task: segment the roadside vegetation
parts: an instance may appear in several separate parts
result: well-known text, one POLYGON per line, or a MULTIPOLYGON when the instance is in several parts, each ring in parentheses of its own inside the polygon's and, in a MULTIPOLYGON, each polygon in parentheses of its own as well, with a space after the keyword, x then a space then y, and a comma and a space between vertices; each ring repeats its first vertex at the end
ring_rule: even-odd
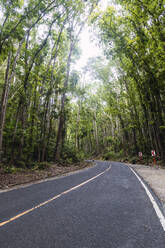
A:
POLYGON ((0 39, 0 159, 1 167, 6 172, 13 172, 17 170, 48 169, 52 162, 57 162, 62 165, 75 164, 87 158, 100 158, 106 160, 117 160, 135 162, 143 162, 147 164, 152 162, 151 150, 155 150, 160 164, 165 164, 165 13, 164 1, 153 0, 149 1, 135 0, 131 1, 121 0, 111 1, 110 5, 103 13, 97 6, 98 0, 77 0, 73 1, 57 0, 42 1, 2 0, 0 4, 1 19, 0 24, 1 28, 0 39), (105 54, 89 60, 83 71, 74 70, 74 65, 78 62, 81 52, 78 44, 80 35, 87 22, 95 32, 95 38, 99 41, 100 47, 105 54), (138 152, 143 152, 143 161, 138 161, 138 152))

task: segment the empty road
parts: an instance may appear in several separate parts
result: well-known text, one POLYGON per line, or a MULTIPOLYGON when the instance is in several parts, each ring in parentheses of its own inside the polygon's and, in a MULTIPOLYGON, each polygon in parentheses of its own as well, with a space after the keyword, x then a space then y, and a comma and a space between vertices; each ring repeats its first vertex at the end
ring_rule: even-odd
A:
POLYGON ((86 169, 68 176, 35 184, 22 188, 16 189, 6 192, 0 193, 0 247, 3 248, 144 248, 165 248, 165 228, 164 217, 161 211, 161 206, 150 190, 146 192, 145 186, 129 167, 121 163, 113 162, 97 162, 96 166, 92 168, 86 169))

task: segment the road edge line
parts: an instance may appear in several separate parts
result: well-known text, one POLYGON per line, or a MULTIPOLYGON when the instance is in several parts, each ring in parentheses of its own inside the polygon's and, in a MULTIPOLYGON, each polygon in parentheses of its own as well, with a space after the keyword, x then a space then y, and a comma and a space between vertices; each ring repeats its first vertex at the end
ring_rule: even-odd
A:
POLYGON ((133 172, 140 182, 145 190, 147 195, 149 198, 152 204, 158 218, 161 224, 164 231, 165 231, 165 218, 161 210, 156 201, 149 190, 148 189, 147 187, 139 176, 133 169, 129 167, 131 170, 133 172))

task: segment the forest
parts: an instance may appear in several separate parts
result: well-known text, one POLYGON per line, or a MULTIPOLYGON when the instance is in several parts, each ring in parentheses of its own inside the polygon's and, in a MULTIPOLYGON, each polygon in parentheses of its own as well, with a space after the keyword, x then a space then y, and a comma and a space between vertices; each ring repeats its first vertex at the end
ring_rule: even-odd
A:
POLYGON ((109 1, 109 5, 103 12, 98 5, 100 0, 0 0, 0 131, 0 162, 6 166, 31 167, 37 162, 50 161, 64 161, 68 163, 78 162, 86 158, 101 158, 106 160, 133 159, 138 158, 138 153, 142 152, 144 160, 148 161, 152 159, 150 150, 155 150, 157 159, 164 163, 165 159, 165 0, 121 0, 109 1), (91 58, 83 69, 83 73, 75 69, 74 65, 78 62, 81 55, 81 50, 79 46, 79 37, 85 25, 89 25, 104 55, 91 58))

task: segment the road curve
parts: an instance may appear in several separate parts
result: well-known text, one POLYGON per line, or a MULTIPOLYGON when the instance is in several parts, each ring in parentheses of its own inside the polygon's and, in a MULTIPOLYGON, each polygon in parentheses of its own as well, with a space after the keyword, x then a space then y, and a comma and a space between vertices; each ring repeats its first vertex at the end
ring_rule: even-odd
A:
POLYGON ((5 248, 101 248, 165 248, 165 233, 151 201, 146 193, 145 189, 130 168, 121 163, 109 162, 97 162, 97 166, 71 175, 53 180, 40 183, 6 192, 0 194, 0 247, 5 248))

